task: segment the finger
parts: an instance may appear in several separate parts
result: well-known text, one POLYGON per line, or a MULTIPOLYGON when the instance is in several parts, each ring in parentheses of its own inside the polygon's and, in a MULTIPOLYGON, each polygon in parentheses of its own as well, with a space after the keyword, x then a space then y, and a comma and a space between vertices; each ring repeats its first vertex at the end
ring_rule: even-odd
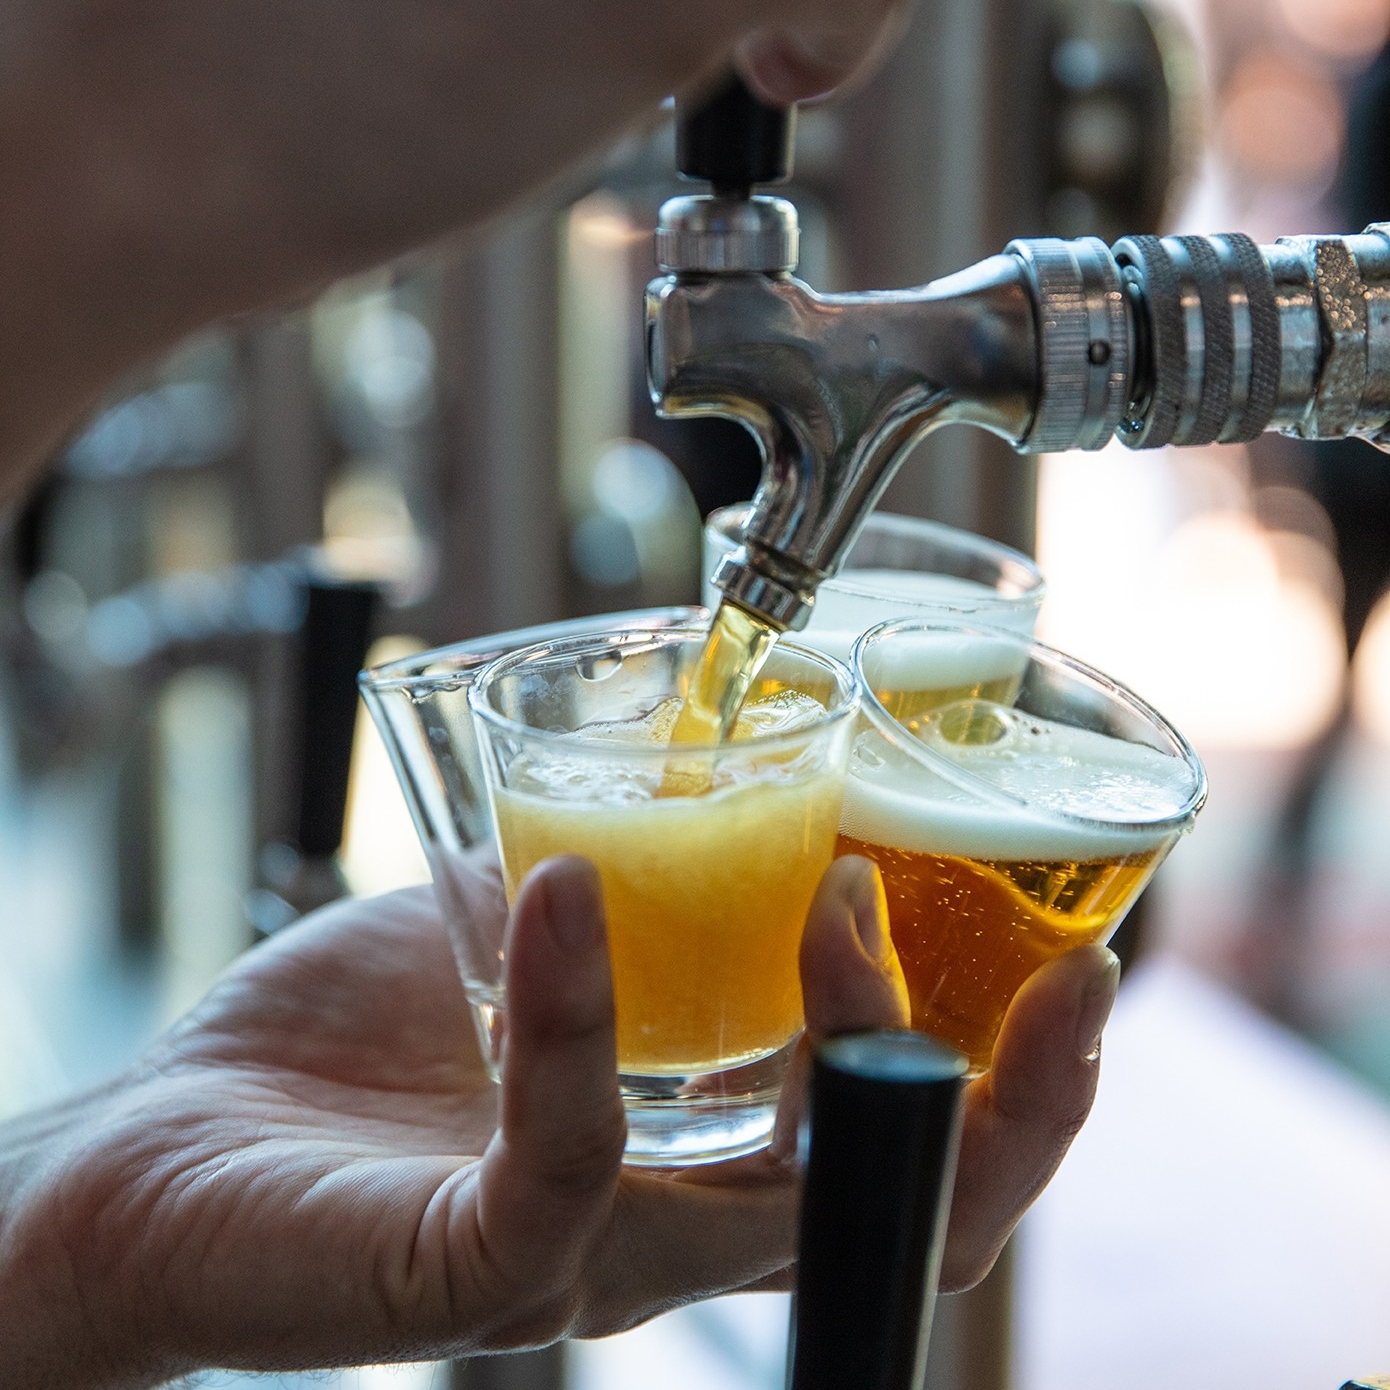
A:
POLYGON ((617 1084, 613 996, 600 884, 594 868, 582 859, 562 858, 541 864, 524 883, 513 910, 506 960, 507 1028, 502 1057, 501 1126, 483 1160, 478 1199, 480 1233, 493 1265, 510 1287, 499 1292, 522 1300, 544 1297, 548 1288, 573 1275, 576 1261, 611 1212, 625 1140, 625 1123, 617 1084))
POLYGON ((1104 946, 1088 946, 1071 952, 1033 974, 1013 1001, 996 1045, 991 1070, 967 1089, 961 1152, 942 1278, 944 1290, 970 1287, 986 1274, 1019 1218, 1050 1179, 1089 1113, 1099 1075, 1100 1035, 1114 1001, 1120 970, 1118 959, 1104 946))
POLYGON ((772 105, 789 105, 822 97, 838 89, 867 79, 880 65, 904 30, 911 6, 894 3, 866 17, 853 27, 823 27, 795 30, 781 28, 760 30, 744 39, 735 50, 735 66, 756 94, 772 105))
MULTIPOLYGON (((802 941, 800 963, 808 1040, 864 1029, 907 1027, 909 1016, 907 989, 889 933, 886 900, 877 866, 865 857, 847 856, 834 861, 824 875, 812 903, 802 941)), ((810 1042, 804 1038, 793 1058, 784 1087, 769 1157, 776 1162, 789 1162, 794 1156, 809 1070, 810 1042)))
POLYGON ((807 1030, 814 1038, 871 1028, 906 1027, 909 1015, 906 985, 889 932, 886 898, 877 866, 865 857, 847 856, 834 861, 824 875, 810 909, 801 947, 800 962, 807 1030))

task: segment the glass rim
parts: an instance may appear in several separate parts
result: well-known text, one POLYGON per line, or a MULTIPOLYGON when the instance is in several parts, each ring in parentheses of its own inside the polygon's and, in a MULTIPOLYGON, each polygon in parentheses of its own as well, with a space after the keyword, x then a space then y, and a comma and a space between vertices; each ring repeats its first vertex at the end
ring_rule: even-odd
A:
MULTIPOLYGON (((543 729, 509 717, 484 702, 490 683, 522 664, 548 654, 571 657, 611 649, 615 644, 646 647, 705 638, 707 630, 680 626, 654 629, 622 628, 534 644, 509 653, 488 664, 469 688, 468 701, 474 717, 499 730, 547 745, 603 751, 611 760, 616 745, 591 740, 575 743, 574 731, 543 729)), ((840 699, 810 723, 791 729, 734 741, 678 744, 675 756, 744 756, 754 751, 764 753, 806 742, 808 737, 819 736, 860 711, 862 686, 847 664, 803 644, 778 637, 766 661, 769 666, 781 655, 790 655, 822 669, 833 680, 840 699)), ((624 761, 631 757, 669 762, 673 755, 671 744, 617 744, 624 761)))
POLYGON ((1180 833, 1190 827, 1207 799, 1208 783, 1205 768, 1191 743, 1165 716, 1128 686, 1085 662, 1032 637, 1007 628, 935 618, 906 617, 888 620, 862 633, 851 649, 850 667, 859 686, 862 707, 880 735, 906 756, 925 765, 930 771, 988 803, 1026 809, 1031 815, 1064 825, 1116 834, 1130 833, 1148 840, 1163 832, 1180 833), (1188 769, 1192 781, 1189 793, 1179 810, 1148 820, 1111 820, 1037 806, 1025 797, 1007 791, 954 763, 911 734, 880 700, 863 672, 863 654, 870 646, 903 632, 929 632, 934 630, 999 640, 1026 654, 1027 659, 1062 671, 1071 679, 1085 684, 1138 716, 1168 740, 1188 769))
POLYGON ((491 662, 531 646, 588 634, 582 631, 565 631, 592 621, 594 635, 616 630, 647 630, 650 623, 662 624, 650 630, 675 630, 707 623, 711 612, 698 604, 627 610, 562 619, 460 640, 363 669, 357 675, 358 688, 365 693, 380 693, 418 687, 428 692, 451 689, 463 676, 475 675, 491 662), (468 664, 455 670, 430 672, 424 668, 469 657, 468 664))
MULTIPOLYGON (((1047 581, 1036 560, 1019 550, 976 533, 938 521, 899 513, 873 511, 866 519, 859 534, 871 527, 901 537, 924 536, 947 548, 994 563, 1004 573, 1014 567, 1029 576, 1029 582, 1014 595, 1003 595, 997 589, 977 602, 990 606, 1026 601, 1041 604, 1047 593, 1047 581)), ((738 545, 737 525, 750 509, 751 501, 719 507, 705 518, 705 528, 738 545)), ((845 578, 842 571, 823 581, 820 587, 833 584, 837 591, 860 597, 876 599, 882 596, 880 591, 845 578)), ((964 610, 960 604, 930 602, 930 606, 964 610)), ((917 571, 924 573, 947 573, 943 571, 917 571)), ((929 601, 921 599, 922 606, 927 606, 929 601)))

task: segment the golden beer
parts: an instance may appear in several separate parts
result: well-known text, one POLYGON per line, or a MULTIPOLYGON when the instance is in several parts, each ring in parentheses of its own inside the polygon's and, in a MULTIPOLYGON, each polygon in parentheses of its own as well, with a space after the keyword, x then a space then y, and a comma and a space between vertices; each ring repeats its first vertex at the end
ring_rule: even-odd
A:
POLYGON ((1109 938, 1148 879, 1162 851, 1157 848, 1109 861, 975 859, 901 850, 841 834, 837 854, 862 854, 878 862, 888 902, 891 932, 909 991, 912 1027, 945 1041, 968 1056, 973 1071, 986 1070, 1007 1006, 1027 978, 1042 965, 1076 947, 1109 938))
MULTIPOLYGON (((831 763, 808 775, 796 773, 789 753, 779 775, 773 754, 727 776, 713 769, 713 783, 696 795, 672 795, 668 784, 653 795, 624 799, 622 749, 639 743, 667 746, 678 700, 617 736, 611 768, 590 760, 582 773, 595 794, 578 800, 528 793, 524 774, 493 792, 497 831, 509 899, 533 865, 555 854, 581 854, 596 864, 603 886, 615 991, 619 1067, 622 1072, 664 1077, 719 1071, 774 1054, 792 1039, 803 1023, 798 958, 805 918, 820 878, 833 857, 844 779, 842 768, 831 763)), ((786 715, 804 718, 808 704, 824 712, 809 696, 779 694, 750 703, 733 735, 738 745, 754 730, 774 733, 786 715)))
MULTIPOLYGON (((1003 1016, 1022 983, 1039 967, 1074 947, 1108 939, 1181 831, 1171 822, 1191 793, 1188 763, 1157 749, 1027 715, 991 701, 966 700, 907 721, 908 747, 896 748, 865 735, 852 758, 837 852, 863 854, 877 862, 884 880, 892 936, 904 970, 914 1025, 961 1050, 977 1072, 987 1068, 1003 1016), (921 761, 909 744, 920 738, 921 761)), ((889 698, 884 705, 912 706, 889 698)))

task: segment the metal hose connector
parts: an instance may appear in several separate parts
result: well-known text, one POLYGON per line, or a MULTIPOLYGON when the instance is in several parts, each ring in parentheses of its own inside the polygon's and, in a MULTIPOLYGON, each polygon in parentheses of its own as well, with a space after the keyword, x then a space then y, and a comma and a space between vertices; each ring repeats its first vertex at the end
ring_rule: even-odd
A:
POLYGON ((1102 447, 1114 434, 1134 449, 1248 442, 1271 429, 1311 439, 1361 435, 1382 443, 1390 417, 1390 224, 1377 225, 1358 236, 1295 236, 1261 248, 1243 234, 1124 238, 1108 251, 1096 240, 1015 242, 1008 249, 1027 265, 1036 300, 1040 350, 1038 402, 1032 425, 1019 447, 1030 452, 1102 447), (1101 363, 1114 368, 1102 381, 1101 363), (1125 397, 1117 416, 1115 393, 1125 397))

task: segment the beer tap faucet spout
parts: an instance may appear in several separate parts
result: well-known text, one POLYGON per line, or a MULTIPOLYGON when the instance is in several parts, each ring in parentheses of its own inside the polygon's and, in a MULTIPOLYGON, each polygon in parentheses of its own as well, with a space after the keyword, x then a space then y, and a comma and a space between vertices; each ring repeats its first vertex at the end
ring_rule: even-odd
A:
POLYGON ((955 276, 900 294, 818 295, 786 270, 676 273, 652 284, 647 299, 648 359, 652 391, 665 415, 716 415, 738 419, 757 436, 765 459, 763 480, 745 531, 745 548, 728 561, 715 580, 729 597, 785 628, 802 626, 817 584, 833 570, 903 457, 927 429, 953 420, 976 424, 1016 441, 1027 433, 1032 413, 1034 345, 1033 308, 1023 263, 1015 256, 996 256, 955 276))
POLYGON ((751 190, 788 177, 792 113, 770 111, 735 81, 679 123, 678 157, 682 173, 708 182, 713 194, 672 199, 662 207, 655 239, 661 275, 648 286, 646 343, 650 392, 666 416, 718 415, 743 422, 761 444, 764 471, 738 549, 722 561, 713 581, 725 596, 779 630, 804 626, 820 581, 834 574, 896 468, 924 433, 942 423, 967 422, 1007 438, 1021 453, 1103 448, 1114 437, 1134 448, 1250 442, 1267 429, 1320 440, 1358 435, 1390 451, 1390 223, 1354 236, 1291 237, 1263 247, 1242 234, 1125 237, 1110 248, 1097 238, 1015 240, 1001 253, 924 287, 822 296, 796 278, 798 227, 793 204, 751 190))

